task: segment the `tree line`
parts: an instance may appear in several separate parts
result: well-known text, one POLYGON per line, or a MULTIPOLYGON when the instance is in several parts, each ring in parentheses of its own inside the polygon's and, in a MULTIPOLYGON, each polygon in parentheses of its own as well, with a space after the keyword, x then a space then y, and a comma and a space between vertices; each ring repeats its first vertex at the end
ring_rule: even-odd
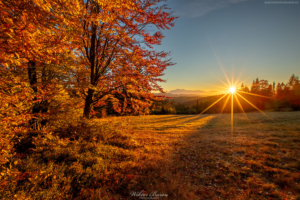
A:
MULTIPOLYGON (((248 112, 257 111, 257 109, 264 110, 275 110, 277 111, 290 109, 293 110, 300 110, 300 82, 299 77, 293 74, 286 83, 275 83, 274 81, 271 85, 267 80, 260 80, 257 77, 253 82, 250 88, 242 83, 240 87, 236 89, 238 94, 239 93, 242 97, 235 95, 234 100, 234 112, 248 112), (242 110, 238 104, 244 109, 242 110)), ((224 94, 219 95, 208 97, 199 98, 198 100, 192 101, 185 103, 176 103, 174 100, 166 99, 162 102, 157 102, 152 106, 151 114, 198 114, 203 112, 207 108, 223 96, 224 94)), ((231 101, 227 101, 226 97, 225 97, 205 112, 204 113, 212 114, 217 113, 231 113, 231 101)))

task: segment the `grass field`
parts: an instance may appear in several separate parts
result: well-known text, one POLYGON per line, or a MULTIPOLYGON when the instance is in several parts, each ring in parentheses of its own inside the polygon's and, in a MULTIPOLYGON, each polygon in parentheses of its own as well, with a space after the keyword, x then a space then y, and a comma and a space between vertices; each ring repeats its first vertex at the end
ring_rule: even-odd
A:
POLYGON ((121 117, 115 117, 103 119, 96 119, 86 124, 74 123, 43 137, 38 136, 33 139, 34 147, 24 149, 24 144, 15 157, 22 160, 10 162, 11 172, 3 173, 0 183, 0 199, 110 199, 141 199, 137 194, 142 192, 146 195, 168 195, 158 199, 300 199, 300 112, 266 112, 269 118, 259 113, 248 113, 247 118, 242 114, 234 114, 234 124, 233 135, 231 131, 230 114, 214 115, 180 115, 121 117))
POLYGON ((300 112, 269 112, 267 117, 259 113, 248 113, 247 118, 242 114, 234 114, 234 131, 231 135, 230 114, 214 115, 189 115, 145 116, 132 118, 132 126, 138 130, 132 138, 141 146, 135 150, 139 157, 135 162, 142 163, 149 167, 149 173, 141 172, 141 178, 138 173, 136 191, 144 190, 149 194, 154 191, 168 195, 170 199, 296 199, 300 199, 300 112))

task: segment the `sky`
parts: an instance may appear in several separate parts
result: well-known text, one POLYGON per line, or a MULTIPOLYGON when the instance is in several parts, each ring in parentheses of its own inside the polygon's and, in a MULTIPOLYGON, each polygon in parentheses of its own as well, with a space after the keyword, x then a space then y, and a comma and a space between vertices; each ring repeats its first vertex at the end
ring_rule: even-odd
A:
POLYGON ((227 81, 220 65, 222 66, 229 79, 235 81, 240 77, 238 83, 242 82, 250 88, 253 80, 257 78, 267 80, 271 83, 276 82, 282 82, 286 83, 292 74, 300 76, 300 1, 294 1, 232 0, 169 0, 165 3, 174 11, 174 15, 180 17, 175 21, 175 26, 168 30, 162 31, 165 37, 162 41, 161 45, 155 47, 156 50, 170 51, 172 60, 176 65, 168 67, 163 78, 166 82, 160 84, 166 92, 183 91, 196 90, 204 95, 211 95, 222 92, 226 89, 220 87, 227 87, 222 83, 227 81))

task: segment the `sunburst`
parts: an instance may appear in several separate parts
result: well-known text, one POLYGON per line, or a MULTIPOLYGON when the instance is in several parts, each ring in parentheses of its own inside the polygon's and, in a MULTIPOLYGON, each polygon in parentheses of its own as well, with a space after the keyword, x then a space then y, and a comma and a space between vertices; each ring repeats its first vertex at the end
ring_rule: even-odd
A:
MULTIPOLYGON (((273 98, 265 96, 242 91, 236 86, 239 85, 245 81, 245 80, 239 82, 240 75, 236 81, 234 83, 233 75, 232 78, 231 84, 228 77, 226 74, 224 69, 221 64, 220 60, 215 52, 213 48, 212 48, 219 65, 223 72, 227 81, 227 83, 223 82, 222 80, 217 77, 216 78, 221 82, 222 82, 225 87, 221 88, 227 89, 223 95, 217 100, 200 113, 199 115, 203 114, 205 112, 216 104, 224 98, 227 97, 227 98, 223 106, 220 114, 222 114, 230 98, 231 100, 231 134, 233 134, 233 117, 234 99, 235 99, 239 108, 247 119, 249 119, 248 118, 238 98, 236 97, 238 96, 261 113, 270 119, 271 119, 268 115, 258 108, 252 103, 244 97, 241 95, 244 94, 261 97, 266 98, 273 98)), ((220 87, 222 86, 217 86, 220 87)))
POLYGON ((233 94, 236 92, 236 87, 235 86, 231 86, 229 89, 229 92, 233 94))

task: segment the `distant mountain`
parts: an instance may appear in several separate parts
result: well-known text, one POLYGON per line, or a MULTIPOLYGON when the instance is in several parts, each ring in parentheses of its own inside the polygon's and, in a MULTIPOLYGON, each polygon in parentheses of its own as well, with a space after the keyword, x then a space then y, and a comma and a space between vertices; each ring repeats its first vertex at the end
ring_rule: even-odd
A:
POLYGON ((165 99, 169 98, 170 101, 173 101, 177 103, 183 103, 197 99, 201 98, 201 96, 196 94, 180 94, 164 93, 156 93, 153 95, 158 96, 164 96, 168 97, 165 99))
POLYGON ((172 90, 167 93, 172 94, 179 94, 184 95, 182 94, 195 95, 205 95, 206 93, 205 91, 199 90, 194 90, 178 89, 174 89, 176 90, 172 90))
POLYGON ((199 97, 202 95, 194 94, 179 94, 165 93, 154 93, 155 96, 159 96, 174 97, 199 97))
POLYGON ((178 89, 174 89, 176 90, 172 90, 166 93, 154 93, 155 96, 161 96, 170 97, 170 101, 175 101, 176 103, 191 104, 191 105, 195 103, 198 100, 202 101, 207 99, 214 98, 210 95, 214 95, 217 91, 212 91, 208 92, 200 90, 194 90, 178 89))
POLYGON ((190 99, 187 101, 183 102, 184 105, 196 105, 198 100, 198 104, 199 103, 207 101, 215 101, 221 97, 222 97, 222 94, 219 95, 217 95, 209 96, 201 97, 190 99))
POLYGON ((172 101, 173 101, 177 103, 186 104, 187 102, 191 102, 196 100, 197 99, 201 98, 201 96, 177 96, 179 97, 174 97, 171 99, 169 100, 172 101))

